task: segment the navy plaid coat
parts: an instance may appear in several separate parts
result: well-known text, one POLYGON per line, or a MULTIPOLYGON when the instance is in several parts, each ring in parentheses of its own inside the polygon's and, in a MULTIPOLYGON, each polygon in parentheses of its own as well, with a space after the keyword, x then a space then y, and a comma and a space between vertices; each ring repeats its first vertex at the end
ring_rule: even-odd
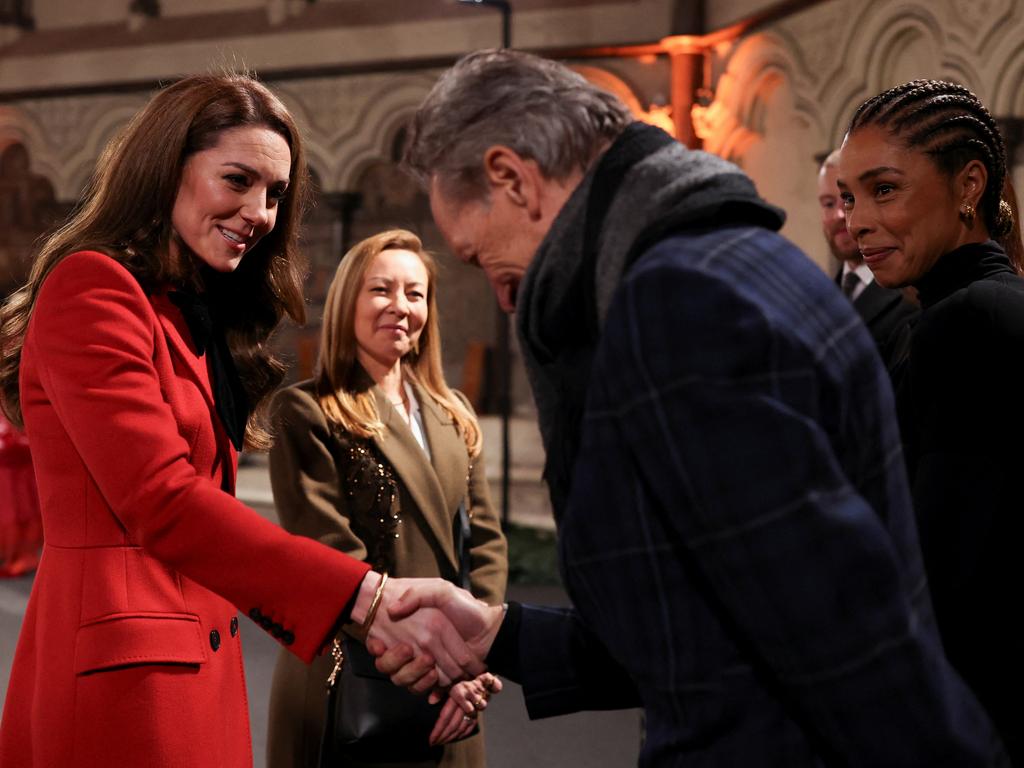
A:
POLYGON ((561 565, 576 611, 524 607, 517 614, 521 677, 531 717, 641 704, 647 716, 641 766, 986 766, 995 742, 986 716, 944 657, 933 618, 906 480, 890 385, 868 331, 833 283, 792 244, 766 228, 740 227, 671 236, 647 251, 622 278, 594 355, 571 491, 559 526, 561 565))

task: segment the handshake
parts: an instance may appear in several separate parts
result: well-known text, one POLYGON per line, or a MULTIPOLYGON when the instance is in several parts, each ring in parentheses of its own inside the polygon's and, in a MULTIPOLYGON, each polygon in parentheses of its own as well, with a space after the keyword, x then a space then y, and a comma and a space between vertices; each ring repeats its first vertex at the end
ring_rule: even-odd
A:
POLYGON ((441 691, 460 681, 479 677, 486 669, 484 662, 504 618, 502 606, 490 606, 444 580, 415 578, 382 580, 380 575, 372 571, 364 578, 352 612, 351 620, 366 627, 366 648, 375 656, 378 669, 391 677, 392 682, 419 694, 430 694, 432 700, 439 700, 441 691))

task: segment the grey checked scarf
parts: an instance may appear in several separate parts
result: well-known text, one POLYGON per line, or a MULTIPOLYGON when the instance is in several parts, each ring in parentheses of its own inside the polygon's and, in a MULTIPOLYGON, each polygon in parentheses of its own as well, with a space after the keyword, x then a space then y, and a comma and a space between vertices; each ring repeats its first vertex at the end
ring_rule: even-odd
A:
POLYGON ((663 238, 681 231, 749 225, 780 229, 785 214, 761 199, 749 178, 733 164, 705 152, 691 151, 657 128, 638 122, 631 124, 593 166, 561 210, 528 269, 518 294, 516 324, 523 356, 539 413, 540 428, 547 455, 545 473, 557 521, 564 509, 577 449, 591 362, 608 309, 623 274, 640 255, 663 238))

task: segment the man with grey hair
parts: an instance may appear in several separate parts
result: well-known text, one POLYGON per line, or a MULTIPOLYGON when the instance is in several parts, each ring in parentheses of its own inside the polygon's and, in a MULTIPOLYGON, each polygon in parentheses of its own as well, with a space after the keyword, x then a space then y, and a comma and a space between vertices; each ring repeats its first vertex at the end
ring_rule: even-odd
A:
MULTIPOLYGON (((641 766, 987 765, 995 742, 986 716, 944 658, 934 623, 911 510, 888 382, 864 326, 827 277, 777 231, 783 219, 737 167, 716 157, 687 149, 656 128, 633 121, 623 104, 560 64, 513 51, 482 51, 463 58, 434 86, 413 121, 406 164, 428 187, 436 221, 458 259, 484 269, 504 310, 514 313, 547 454, 545 472, 558 525, 561 569, 575 609, 562 610, 516 605, 492 609, 449 586, 401 597, 390 612, 396 618, 424 604, 442 609, 492 669, 521 683, 531 717, 641 704, 647 715, 641 766)), ((396 682, 423 691, 436 683, 428 664, 400 647, 382 654, 377 666, 396 682)))

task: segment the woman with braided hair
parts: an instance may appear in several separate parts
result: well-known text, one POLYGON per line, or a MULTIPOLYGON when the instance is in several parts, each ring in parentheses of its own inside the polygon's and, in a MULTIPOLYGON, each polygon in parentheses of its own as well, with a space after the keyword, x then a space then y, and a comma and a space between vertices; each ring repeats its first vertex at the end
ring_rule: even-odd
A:
POLYGON ((989 111, 967 87, 941 81, 915 80, 867 100, 854 115, 841 151, 839 183, 850 231, 879 283, 888 288, 916 287, 922 307, 904 371, 896 383, 897 401, 913 496, 936 614, 947 654, 991 714, 1015 764, 1024 765, 1024 658, 1012 627, 1024 570, 1017 547, 1024 536, 1024 492, 1018 478, 1024 463, 1024 411, 1017 402, 1024 377, 1024 286, 1021 240, 1003 140, 989 111))

